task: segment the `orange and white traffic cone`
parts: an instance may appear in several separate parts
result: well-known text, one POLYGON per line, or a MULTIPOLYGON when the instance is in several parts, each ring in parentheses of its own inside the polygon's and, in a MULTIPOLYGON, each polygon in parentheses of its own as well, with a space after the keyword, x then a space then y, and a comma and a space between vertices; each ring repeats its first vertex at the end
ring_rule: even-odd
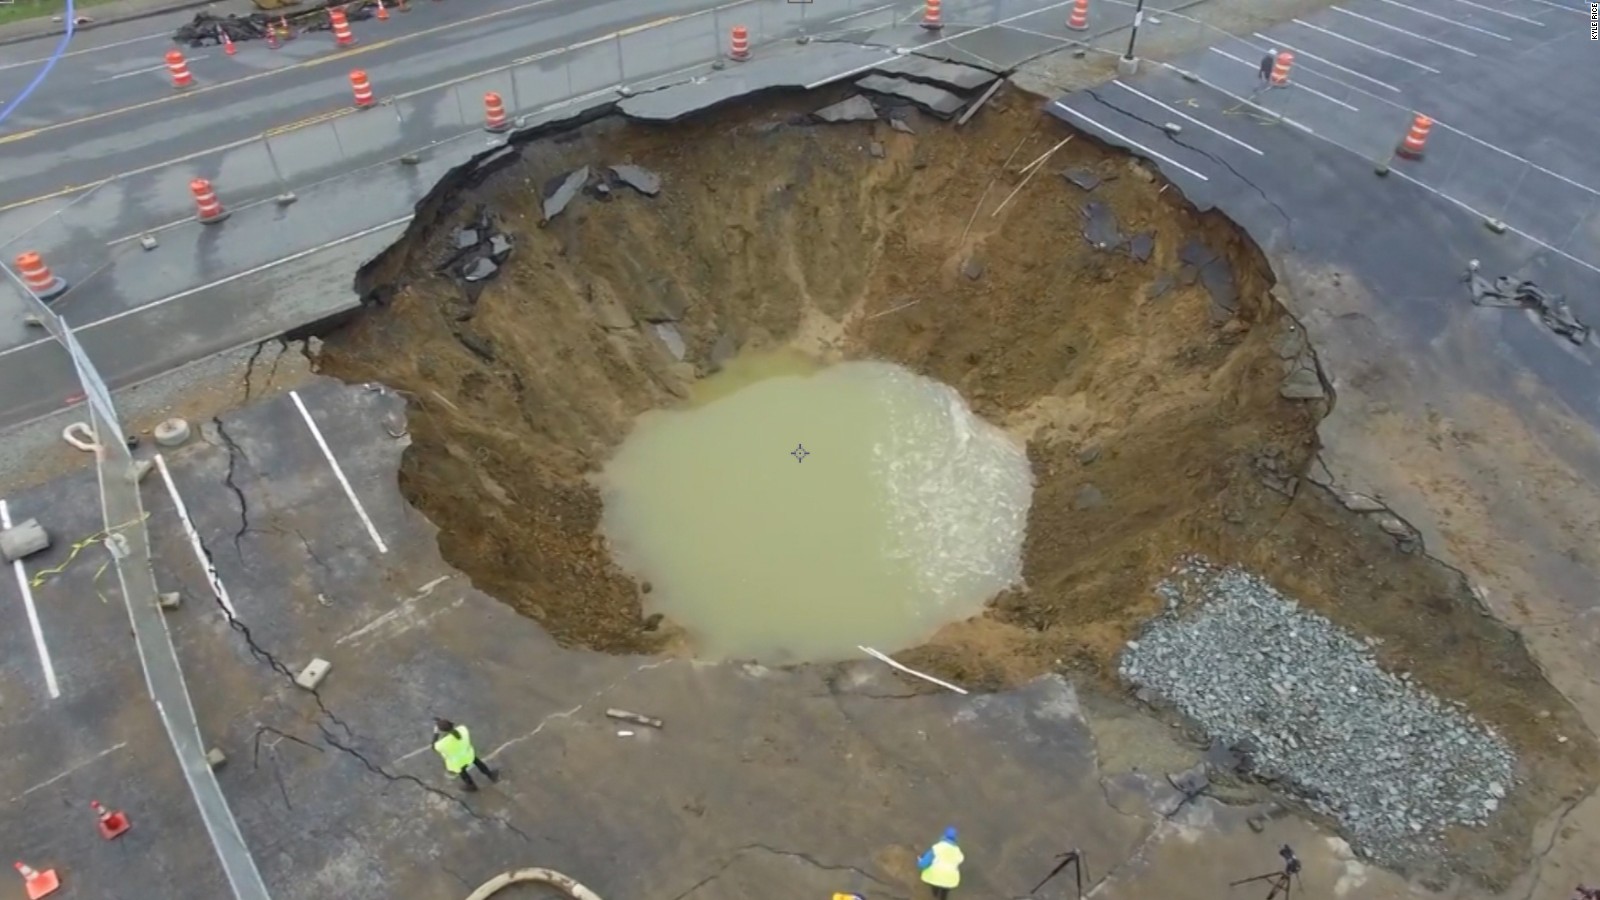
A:
POLYGON ((369 108, 374 105, 374 95, 367 74, 361 69, 351 71, 349 77, 352 87, 355 105, 359 108, 364 109, 369 108))
POLYGON ((178 50, 174 49, 168 51, 165 55, 165 63, 173 82, 174 89, 185 89, 193 86, 194 81, 183 54, 178 50))
POLYGON ((197 207, 197 214, 196 219, 203 224, 212 224, 219 223, 226 219, 230 214, 223 206, 217 197, 209 181, 202 178, 196 178, 190 182, 191 191, 195 199, 197 207))
POLYGON ((924 29, 937 31, 942 29, 942 11, 941 0, 926 0, 924 17, 921 25, 924 29))
POLYGON ((26 895, 29 900, 39 900, 57 891, 60 887, 60 880, 54 869, 41 872, 33 869, 19 861, 14 863, 14 867, 23 878, 26 895))
POLYGON ((376 18, 381 21, 389 21, 390 15, 383 1, 384 0, 377 0, 377 5, 376 18))
POLYGON ((336 45, 340 47, 350 46, 355 43, 355 38, 343 10, 331 7, 328 11, 332 31, 334 35, 336 45))
POLYGON ((1426 115, 1416 114, 1408 131, 1396 151, 1399 156, 1413 160, 1422 160, 1424 153, 1426 141, 1434 121, 1426 115))
POLYGON ((30 293, 41 301, 47 302, 61 296, 68 288, 67 281, 53 274, 43 260, 41 255, 34 251, 26 251, 16 257, 15 262, 17 270, 30 293))
POLYGON ((484 99, 486 116, 485 129, 492 133, 504 132, 510 128, 510 122, 506 114, 502 98, 497 92, 487 92, 484 99))
POLYGON ((1086 31, 1089 27, 1089 0, 1075 0, 1067 24, 1068 29, 1076 31, 1086 31))
POLYGON ((744 61, 749 59, 750 55, 749 49, 748 32, 745 26, 740 25, 731 27, 729 57, 736 61, 744 61))
POLYGON ((221 39, 225 55, 232 56, 236 54, 236 47, 231 38, 225 30, 219 28, 219 35, 221 39))
POLYGON ((1273 63, 1270 75, 1270 86, 1275 87, 1287 87, 1289 83, 1289 76, 1293 61, 1293 54, 1285 51, 1279 53, 1273 63))
POLYGON ((131 827, 131 822, 124 812, 107 810, 97 801, 91 799, 90 806, 97 816, 97 828, 102 837, 107 840, 112 840, 127 832, 131 827))

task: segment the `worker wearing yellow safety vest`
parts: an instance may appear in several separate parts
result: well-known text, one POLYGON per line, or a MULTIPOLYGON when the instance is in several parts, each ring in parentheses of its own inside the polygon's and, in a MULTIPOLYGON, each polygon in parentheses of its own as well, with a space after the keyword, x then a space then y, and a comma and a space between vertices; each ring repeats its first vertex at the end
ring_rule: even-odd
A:
POLYGON ((442 758, 447 772, 459 777, 466 791, 477 791, 477 787, 467 769, 475 767, 493 782, 498 782, 498 774, 479 758, 471 742, 468 729, 443 718, 436 718, 433 748, 442 758))
POLYGON ((917 860, 922 881, 930 886, 935 900, 947 900, 951 891, 960 885, 960 867, 965 857, 957 842, 957 830, 952 826, 945 829, 943 837, 917 860))

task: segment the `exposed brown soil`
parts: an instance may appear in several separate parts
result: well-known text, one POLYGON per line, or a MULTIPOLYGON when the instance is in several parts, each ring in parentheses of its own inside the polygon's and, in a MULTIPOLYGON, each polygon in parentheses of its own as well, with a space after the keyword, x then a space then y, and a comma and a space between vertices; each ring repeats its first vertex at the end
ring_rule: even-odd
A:
POLYGON ((880 124, 802 127, 781 124, 827 97, 763 103, 662 130, 603 120, 560 142, 541 142, 391 254, 375 272, 391 302, 326 339, 320 369, 350 381, 379 380, 410 395, 414 443, 402 467, 402 490, 437 525, 444 556, 485 590, 539 621, 561 642, 615 652, 660 652, 674 629, 646 630, 639 588, 612 564, 596 531, 601 506, 585 476, 601 465, 641 411, 674 402, 728 350, 795 345, 828 358, 887 358, 962 389, 979 413, 1027 439, 1037 481, 1024 564, 1028 589, 997 598, 986 617, 949 626, 902 660, 978 688, 1000 688, 1055 669, 1077 668, 1112 688, 1116 653, 1158 606, 1149 588, 1185 552, 1246 565, 1330 618, 1381 639, 1385 661, 1471 708, 1516 743, 1531 781, 1491 829, 1458 836, 1460 871, 1499 884, 1526 864, 1531 823, 1592 780, 1593 745, 1568 704, 1546 683, 1517 638, 1482 613, 1454 573, 1405 547, 1304 480, 1325 402, 1280 399, 1289 321, 1271 297, 1267 264, 1230 222, 1195 212, 1146 170, 1080 136, 1062 149, 998 215, 990 215, 1021 179, 1017 171, 1071 132, 1037 114, 1033 97, 1002 94, 962 130, 913 117, 914 137, 880 124), (474 301, 434 270, 475 203, 487 203, 519 241, 507 270, 474 301), (539 186, 576 166, 634 161, 664 176, 660 198, 582 199, 547 227, 540 227, 539 186), (1236 313, 1223 316, 1177 260, 1178 247, 1195 236, 1230 259, 1241 294, 1236 313), (1156 235, 1150 262, 1092 249, 1081 236, 1085 201, 1109 204, 1126 230, 1156 235), (674 319, 690 350, 682 364, 640 323, 674 319), (1056 173, 1086 167, 1107 181, 1087 195, 1056 173), (1079 502, 1089 483, 1104 496, 1100 505, 1079 502))

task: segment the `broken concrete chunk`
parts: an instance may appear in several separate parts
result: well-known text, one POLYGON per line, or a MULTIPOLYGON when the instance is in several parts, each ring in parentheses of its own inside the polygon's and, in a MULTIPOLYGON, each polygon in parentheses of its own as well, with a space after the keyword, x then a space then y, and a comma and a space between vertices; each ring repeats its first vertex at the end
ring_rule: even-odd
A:
POLYGON ((1379 527, 1386 533, 1393 537, 1405 539, 1413 536, 1413 532, 1407 524, 1397 517, 1392 515, 1381 515, 1377 520, 1379 527))
POLYGON ((562 177, 554 190, 548 191, 544 200, 543 209, 544 220, 549 221, 562 212, 578 195, 590 178, 590 167, 584 166, 562 177))
POLYGON ((605 715, 610 718, 629 722, 657 729, 663 728, 664 722, 660 719, 616 708, 610 708, 605 711, 605 715))
POLYGON ((1094 248, 1101 250, 1109 250, 1120 245, 1124 239, 1120 231, 1114 212, 1105 204, 1097 202, 1090 202, 1081 210, 1085 220, 1084 237, 1094 248))
POLYGON ((815 114, 819 120, 829 123, 872 121, 878 119, 878 112, 870 100, 860 95, 855 95, 847 99, 820 109, 815 114))
POLYGON ((497 233, 490 237, 489 246, 489 256, 497 264, 503 262, 510 254, 513 244, 511 236, 497 233))
POLYGON ((331 663, 321 658, 315 658, 295 677, 295 683, 303 689, 315 691, 331 669, 331 663))
POLYGON ((495 275, 500 267, 491 258, 481 257, 462 266, 460 274, 464 281, 471 283, 483 281, 495 275))
POLYGON ((456 249, 461 250, 470 249, 477 246, 481 242, 482 238, 480 232, 474 228, 460 228, 456 234, 456 249))
POLYGON ((7 563, 12 563, 44 550, 51 546, 48 534, 36 520, 30 518, 0 532, 0 554, 7 563))
POLYGON ((892 129, 898 132, 910 135, 914 135, 916 133, 912 127, 901 118, 892 118, 888 121, 892 129))
POLYGON ((1326 394, 1320 379, 1315 371, 1307 369, 1298 369, 1284 379, 1279 390, 1280 396, 1292 400, 1312 400, 1325 398, 1326 394))
POLYGON ((661 180, 659 176, 652 172, 639 166, 627 164, 610 166, 610 171, 615 178, 642 194, 651 197, 658 195, 661 189, 661 180))
POLYGON ((1385 511, 1386 507, 1382 502, 1370 496, 1356 492, 1344 491, 1336 491, 1336 496, 1345 507, 1353 512, 1364 513, 1385 511))
POLYGON ((670 323, 655 323, 651 326, 657 336, 677 360, 682 361, 686 360, 687 348, 684 339, 676 327, 670 323))
POLYGON ((984 273, 985 269, 983 263, 975 258, 968 258, 963 264, 961 268, 961 274, 970 280, 978 280, 984 273))
POLYGON ((880 159, 885 158, 886 152, 884 145, 875 141, 870 143, 868 149, 869 153, 872 157, 880 159))
POLYGON ((181 604, 181 594, 177 592, 164 592, 159 595, 158 600, 158 607, 165 611, 170 611, 178 609, 181 604))
POLYGON ((1129 242, 1128 251, 1131 257, 1140 262, 1145 262, 1149 260, 1153 253, 1154 244, 1153 235, 1147 234, 1139 234, 1133 236, 1129 242))
POLYGON ((1074 169, 1061 172, 1061 175, 1069 182, 1085 191, 1092 191, 1101 184, 1101 179, 1091 172, 1085 169, 1074 169))
POLYGON ((214 770, 219 768, 225 765, 227 758, 224 753, 220 748, 212 747, 207 751, 206 760, 209 766, 214 770))
POLYGON ((905 99, 932 114, 945 119, 952 118, 966 103, 965 99, 951 92, 899 78, 876 75, 871 75, 857 81, 857 87, 871 92, 905 99))

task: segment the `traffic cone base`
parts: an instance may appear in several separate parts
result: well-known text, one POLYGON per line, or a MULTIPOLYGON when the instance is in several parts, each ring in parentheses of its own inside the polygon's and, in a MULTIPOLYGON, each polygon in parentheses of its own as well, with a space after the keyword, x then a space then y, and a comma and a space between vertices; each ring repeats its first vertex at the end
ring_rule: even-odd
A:
POLYGON ((32 869, 21 862, 15 862, 14 867, 23 878, 26 895, 29 900, 38 900, 54 893, 61 887, 61 882, 55 870, 51 869, 40 872, 32 869))
POLYGON ((102 837, 107 840, 113 840, 129 830, 132 823, 123 811, 108 811, 97 801, 91 801, 91 807, 98 816, 97 827, 102 837))

